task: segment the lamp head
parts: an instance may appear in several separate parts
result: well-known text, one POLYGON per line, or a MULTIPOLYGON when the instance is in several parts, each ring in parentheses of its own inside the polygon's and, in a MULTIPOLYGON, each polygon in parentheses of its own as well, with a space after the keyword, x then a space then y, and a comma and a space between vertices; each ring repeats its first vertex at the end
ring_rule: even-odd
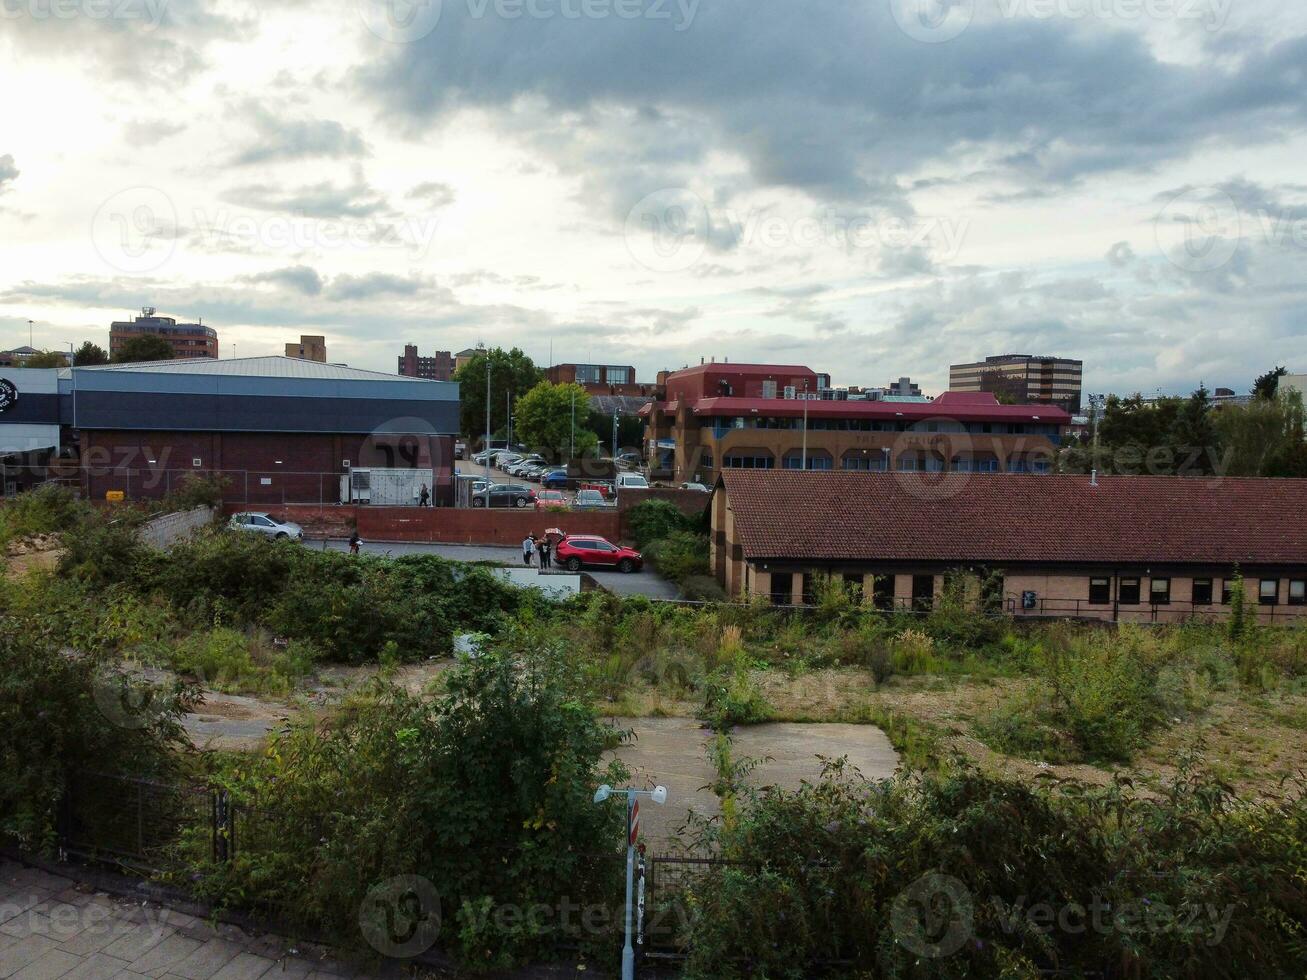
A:
POLYGON ((607 784, 602 784, 595 792, 593 800, 594 804, 599 804, 607 800, 612 792, 611 787, 607 784))
POLYGON ((658 785, 653 790, 650 795, 653 802, 658 805, 663 805, 667 798, 667 788, 662 785, 658 785))

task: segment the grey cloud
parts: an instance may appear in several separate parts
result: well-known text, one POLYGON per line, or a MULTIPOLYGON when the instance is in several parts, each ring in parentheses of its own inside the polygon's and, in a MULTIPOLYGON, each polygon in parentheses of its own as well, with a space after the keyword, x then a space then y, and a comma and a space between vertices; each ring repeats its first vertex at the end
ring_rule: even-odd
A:
POLYGON ((434 182, 425 182, 415 186, 406 195, 407 199, 420 201, 433 209, 443 208, 453 203, 456 197, 454 189, 446 183, 434 182))
POLYGON ((247 281, 254 283, 264 283, 282 285, 296 290, 306 295, 316 296, 322 292, 325 281, 316 270, 307 266, 299 265, 257 274, 247 277, 247 281))
POLYGON ((333 300, 347 300, 368 299, 380 296, 412 296, 420 292, 428 285, 424 280, 408 278, 382 273, 371 273, 360 276, 343 275, 333 278, 326 295, 333 300))
POLYGON ((369 147, 359 132, 331 119, 289 118, 290 110, 271 111, 266 105, 249 100, 243 106, 242 115, 255 131, 255 140, 232 158, 233 165, 242 166, 312 158, 361 158, 370 154, 369 147))
POLYGON ((137 119, 128 121, 124 127, 124 136, 132 147, 151 146, 186 129, 184 125, 160 118, 149 120, 137 119))
POLYGON ((489 109, 519 129, 532 129, 557 160, 584 159, 595 164, 621 150, 632 118, 655 129, 674 117, 682 150, 660 163, 658 144, 641 147, 614 172, 627 198, 656 189, 717 147, 742 155, 756 184, 794 187, 832 201, 889 201, 901 193, 897 181, 933 161, 949 160, 961 144, 989 154, 989 175, 1031 184, 1069 185, 1092 175, 1151 168, 1236 131, 1241 143, 1278 139, 1307 120, 1298 80, 1307 65, 1307 39, 1296 37, 1263 47, 1234 66, 1161 61, 1138 33, 1088 28, 1065 19, 978 21, 949 44, 922 45, 906 37, 892 21, 887 4, 792 3, 781 0, 722 0, 702 7, 687 31, 653 21, 476 18, 461 4, 446 5, 438 30, 360 73, 371 93, 416 128, 466 107, 489 109), (527 119, 517 106, 535 106, 527 119))
POLYGON ((314 218, 372 217, 389 212, 389 207, 383 196, 365 181, 360 170, 356 168, 350 185, 339 185, 330 181, 290 188, 264 183, 242 185, 229 189, 220 196, 224 202, 257 210, 303 215, 314 218))
POLYGON ((0 194, 7 192, 12 184, 18 177, 20 173, 11 154, 6 154, 0 157, 0 194))

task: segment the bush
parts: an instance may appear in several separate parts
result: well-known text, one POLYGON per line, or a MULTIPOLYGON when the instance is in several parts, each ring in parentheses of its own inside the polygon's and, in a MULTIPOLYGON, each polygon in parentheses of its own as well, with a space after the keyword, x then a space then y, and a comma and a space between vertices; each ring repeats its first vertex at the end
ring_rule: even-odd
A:
POLYGON ((707 539, 686 531, 676 531, 651 543, 644 549, 644 555, 663 577, 671 581, 683 584, 691 578, 706 577, 709 572, 708 558, 709 552, 707 539))
POLYGON ((631 508, 626 514, 627 526, 637 548, 643 551, 654 541, 668 537, 679 531, 693 532, 694 522, 684 516, 678 507, 667 500, 645 500, 631 508))
MULTIPOLYGON (((0 773, 0 833, 35 851, 52 848, 58 810, 75 773, 83 770, 164 779, 178 768, 175 751, 187 743, 178 718, 196 700, 194 692, 180 685, 165 689, 148 687, 117 671, 110 660, 88 655, 66 656, 57 644, 24 628, 20 622, 0 623, 0 773)), ((94 808, 94 802, 82 799, 81 803, 94 808)))
POLYGON ((381 682, 344 706, 338 719, 320 730, 305 724, 279 736, 271 751, 258 760, 244 760, 229 780, 233 793, 260 812, 231 864, 209 869, 201 884, 211 898, 269 903, 302 925, 359 942, 359 911, 370 888, 396 875, 418 874, 431 882, 442 899, 441 945, 483 970, 545 953, 564 936, 558 915, 531 922, 499 911, 616 899, 620 883, 615 859, 623 838, 624 812, 618 799, 599 807, 591 801, 598 782, 618 783, 627 776, 618 764, 600 762, 612 734, 583 702, 584 681, 559 648, 522 652, 492 651, 449 670, 443 696, 431 702, 381 682))
POLYGON ((757 682, 753 679, 747 659, 739 654, 731 667, 717 670, 704 683, 704 717, 715 729, 722 730, 738 724, 756 724, 766 721, 771 717, 772 711, 757 682))
POLYGON ((692 575, 685 578, 681 584, 682 594, 685 599, 698 601, 713 602, 728 602, 728 597, 725 591, 715 578, 707 575, 692 575))
POLYGON ((1141 797, 1122 784, 1100 789, 1071 784, 1035 788, 965 770, 945 776, 908 776, 873 785, 836 763, 829 765, 821 781, 790 792, 768 789, 740 808, 733 829, 709 829, 709 842, 746 862, 697 876, 683 907, 689 918, 688 978, 805 977, 858 964, 859 975, 949 977, 1068 975, 1173 977, 1296 976, 1301 974, 1307 895, 1297 877, 1307 857, 1307 797, 1301 784, 1287 797, 1253 804, 1235 799, 1212 779, 1183 770, 1161 800, 1141 797))
POLYGON ((202 506, 220 510, 224 493, 230 484, 230 479, 222 474, 207 476, 195 474, 186 474, 177 486, 166 495, 163 502, 165 509, 169 511, 188 511, 202 506))
POLYGON ((43 484, 0 505, 0 547, 9 541, 31 536, 63 532, 74 528, 90 515, 92 508, 67 488, 56 484, 43 484))

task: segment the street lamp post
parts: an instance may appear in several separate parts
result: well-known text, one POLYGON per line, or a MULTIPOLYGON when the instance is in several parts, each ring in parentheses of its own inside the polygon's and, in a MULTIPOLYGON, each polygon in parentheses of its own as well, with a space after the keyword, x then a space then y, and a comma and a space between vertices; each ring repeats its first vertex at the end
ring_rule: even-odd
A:
POLYGON ((604 783, 597 790, 594 796, 594 802, 599 805, 615 794, 626 796, 627 832, 625 935, 622 957, 621 980, 634 980, 633 915, 633 889, 636 828, 633 819, 638 812, 638 796, 647 796, 657 805, 665 804, 668 789, 660 784, 651 790, 624 788, 615 789, 604 783))
POLYGON ((489 353, 483 345, 479 345, 478 350, 483 353, 486 361, 486 424, 484 445, 485 457, 485 477, 487 498, 486 503, 488 507, 490 503, 489 489, 491 484, 490 466, 491 448, 491 368, 489 353))

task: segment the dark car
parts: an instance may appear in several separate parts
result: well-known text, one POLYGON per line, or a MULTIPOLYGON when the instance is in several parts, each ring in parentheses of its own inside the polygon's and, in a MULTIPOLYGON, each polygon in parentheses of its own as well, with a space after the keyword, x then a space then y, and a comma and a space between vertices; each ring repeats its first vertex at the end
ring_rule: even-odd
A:
POLYGON ((559 468, 555 468, 547 471, 542 475, 540 481, 542 488, 547 489, 566 489, 568 484, 568 477, 566 469, 559 468))
POLYGON ((634 549, 612 544, 602 537, 593 535, 575 535, 566 537, 556 545, 554 561, 571 571, 578 571, 584 566, 601 566, 615 568, 624 573, 634 572, 642 568, 643 562, 642 554, 634 549))
POLYGON ((534 489, 520 484, 494 484, 486 491, 475 494, 472 498, 472 506, 476 508, 505 508, 510 507, 525 508, 534 504, 536 497, 534 489))

